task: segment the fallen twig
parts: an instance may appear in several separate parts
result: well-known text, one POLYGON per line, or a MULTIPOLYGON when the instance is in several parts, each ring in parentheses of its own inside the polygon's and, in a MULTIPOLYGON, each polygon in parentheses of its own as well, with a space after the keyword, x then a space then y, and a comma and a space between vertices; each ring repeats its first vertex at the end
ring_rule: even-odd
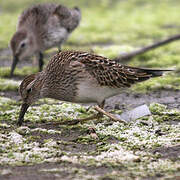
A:
POLYGON ((164 40, 159 41, 147 46, 142 48, 126 54, 120 56, 113 59, 114 60, 118 62, 126 62, 130 60, 134 57, 138 55, 142 54, 146 52, 159 47, 169 43, 180 39, 180 34, 178 34, 173 36, 172 36, 164 40))

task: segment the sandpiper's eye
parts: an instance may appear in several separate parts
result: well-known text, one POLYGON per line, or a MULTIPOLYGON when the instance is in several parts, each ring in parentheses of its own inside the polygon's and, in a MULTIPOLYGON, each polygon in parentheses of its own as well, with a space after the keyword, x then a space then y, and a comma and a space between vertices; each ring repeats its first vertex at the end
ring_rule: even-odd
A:
POLYGON ((28 88, 30 89, 27 89, 27 93, 28 93, 32 92, 32 88, 28 88))
POLYGON ((21 48, 24 48, 26 44, 24 42, 21 44, 21 48))

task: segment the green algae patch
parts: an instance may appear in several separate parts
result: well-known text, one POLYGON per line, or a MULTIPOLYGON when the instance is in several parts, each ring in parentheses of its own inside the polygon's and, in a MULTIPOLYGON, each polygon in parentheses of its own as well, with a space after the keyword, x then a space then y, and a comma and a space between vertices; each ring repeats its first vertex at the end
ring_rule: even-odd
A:
POLYGON ((42 105, 37 107, 35 106, 30 107, 28 111, 25 116, 25 120, 27 120, 33 122, 49 122, 53 120, 61 122, 60 121, 75 119, 83 117, 87 117, 88 114, 90 114, 90 112, 84 112, 86 111, 85 108, 77 104, 63 103, 61 104, 51 104, 53 105, 44 104, 42 105))
POLYGON ((0 78, 0 91, 4 91, 11 90, 15 91, 18 90, 19 84, 20 86, 20 81, 11 80, 7 79, 0 78))
MULTIPOLYGON (((63 103, 56 103, 60 101, 58 101, 50 99, 42 99, 35 104, 35 106, 30 106, 26 114, 25 115, 25 120, 35 123, 38 122, 44 122, 59 121, 69 120, 73 119, 82 118, 86 117, 92 113, 93 111, 91 110, 87 112, 86 108, 82 106, 77 104, 63 103), (48 104, 43 104, 45 103, 50 103, 48 104)), ((18 114, 20 110, 21 102, 17 102, 8 98, 0 97, 0 120, 5 121, 14 121, 18 118, 18 114)))
POLYGON ((54 155, 54 157, 61 153, 61 151, 56 148, 57 146, 55 141, 49 140, 45 143, 40 145, 38 142, 29 142, 29 144, 26 140, 26 138, 14 131, 13 131, 3 136, 1 136, 1 140, 7 139, 8 141, 7 143, 1 144, 0 143, 0 147, 4 149, 5 150, 4 148, 8 149, 8 153, 3 153, 1 157, 0 158, 0 163, 1 165, 10 164, 17 164, 21 165, 29 163, 40 163, 44 161, 48 161, 52 156, 53 153, 54 155), (54 150, 52 149, 56 149, 56 151, 54 150))
POLYGON ((10 67, 1 67, 0 70, 0 77, 8 77, 10 74, 10 67))
POLYGON ((129 45, 116 45, 108 44, 106 45, 107 44, 100 46, 96 45, 92 46, 92 51, 96 54, 106 57, 110 59, 112 59, 116 57, 125 54, 123 53, 127 53, 130 52, 134 50, 134 47, 133 47, 129 45))
POLYGON ((17 102, 8 98, 2 97, 0 97, 0 121, 13 123, 15 121, 16 121, 18 115, 19 107, 19 102, 17 102))
POLYGON ((158 67, 162 68, 167 68, 172 67, 177 68, 179 64, 179 49, 180 51, 179 45, 179 41, 172 43, 153 50, 140 55, 135 57, 130 63, 130 65, 145 67, 152 67, 156 68, 158 67))
MULTIPOLYGON (((38 71, 37 67, 33 67, 25 66, 21 68, 16 68, 14 72, 14 75, 21 76, 25 76, 35 73, 39 72, 38 71)), ((0 77, 9 77, 10 73, 10 67, 1 67, 0 70, 0 77)))
POLYGON ((174 109, 168 110, 166 106, 165 105, 157 104, 159 103, 155 103, 150 105, 150 110, 154 116, 153 116, 155 120, 160 122, 167 121, 180 121, 180 111, 176 109, 174 109))
POLYGON ((132 86, 131 90, 137 92, 144 93, 153 91, 162 90, 180 90, 180 84, 179 86, 180 78, 178 76, 172 75, 166 75, 163 77, 153 78, 144 82, 138 83, 132 86))

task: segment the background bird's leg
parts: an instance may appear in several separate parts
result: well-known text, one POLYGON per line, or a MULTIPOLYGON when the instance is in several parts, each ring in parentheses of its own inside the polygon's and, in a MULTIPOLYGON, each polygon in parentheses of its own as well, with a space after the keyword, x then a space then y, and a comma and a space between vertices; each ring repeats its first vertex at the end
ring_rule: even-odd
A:
POLYGON ((42 71, 44 63, 43 60, 43 55, 40 51, 39 53, 39 58, 38 56, 39 66, 39 71, 42 71))
POLYGON ((62 45, 58 46, 58 53, 61 52, 61 46, 62 45))

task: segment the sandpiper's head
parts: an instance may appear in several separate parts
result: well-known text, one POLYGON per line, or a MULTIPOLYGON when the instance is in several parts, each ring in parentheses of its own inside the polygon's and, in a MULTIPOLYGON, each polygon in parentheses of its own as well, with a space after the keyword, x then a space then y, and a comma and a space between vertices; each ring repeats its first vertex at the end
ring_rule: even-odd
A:
POLYGON ((21 125, 23 121, 24 116, 29 106, 31 105, 40 98, 40 93, 41 87, 42 85, 40 80, 39 79, 39 73, 35 74, 33 74, 26 77, 25 78, 20 85, 19 90, 19 92, 23 102, 21 108, 19 116, 18 125, 21 125))
POLYGON ((10 42, 10 46, 12 51, 13 57, 13 62, 11 68, 11 72, 10 76, 12 76, 15 68, 19 60, 21 60, 27 57, 32 56, 35 50, 34 41, 33 36, 30 34, 25 30, 18 30, 13 36, 10 42))

